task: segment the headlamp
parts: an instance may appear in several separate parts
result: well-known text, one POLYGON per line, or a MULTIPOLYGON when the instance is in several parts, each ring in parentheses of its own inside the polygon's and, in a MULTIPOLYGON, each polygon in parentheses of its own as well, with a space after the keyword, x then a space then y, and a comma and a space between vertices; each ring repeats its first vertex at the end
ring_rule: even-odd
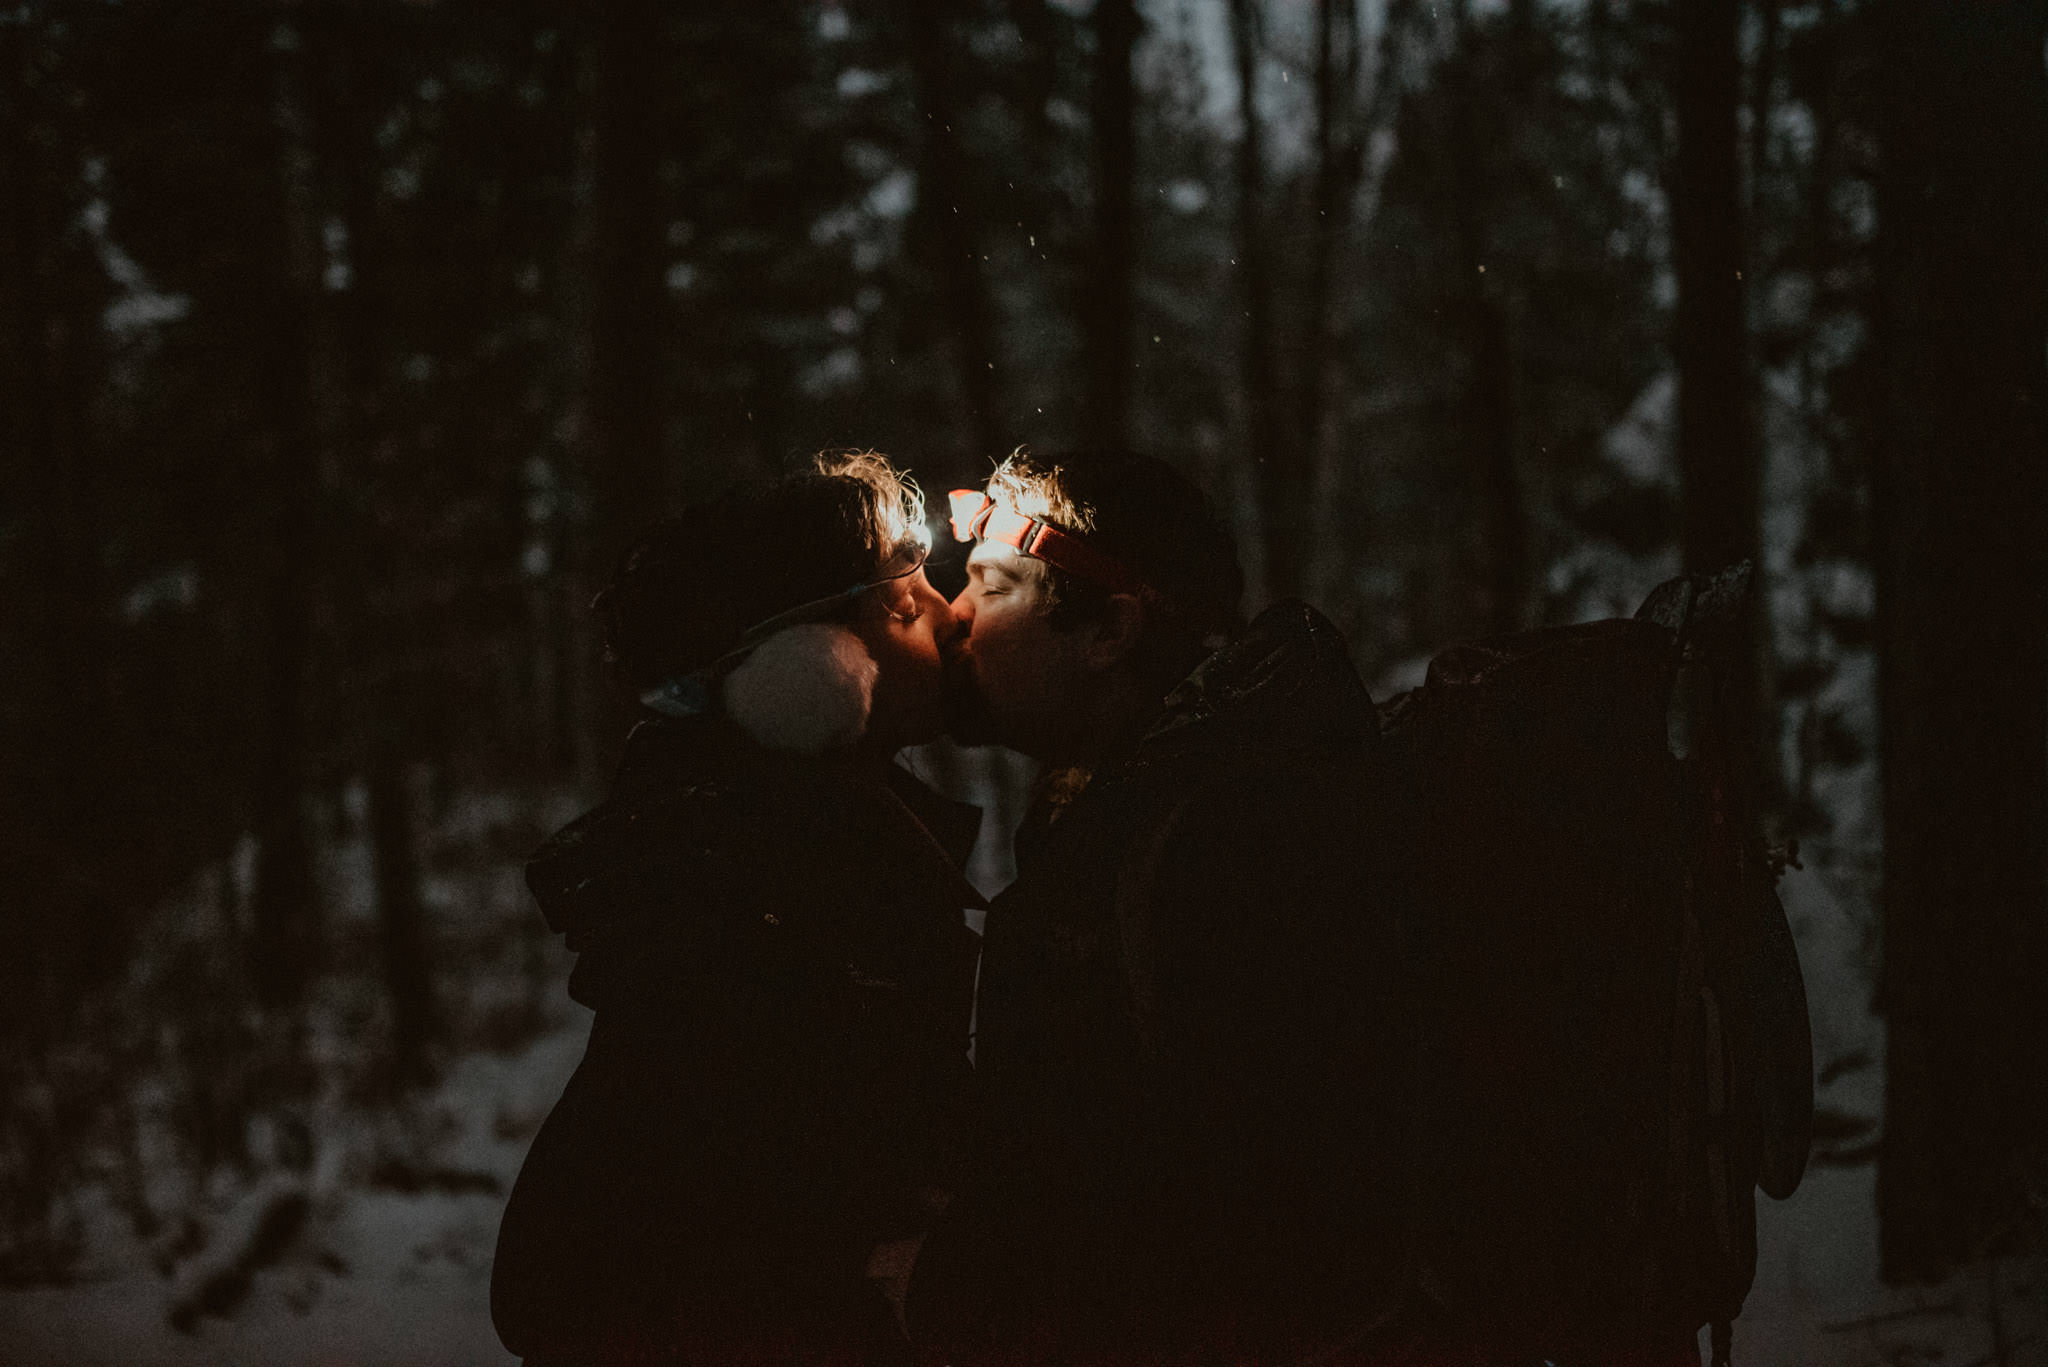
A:
POLYGON ((992 540, 1117 592, 1151 596, 1150 586, 1114 559, 1087 545, 1080 537, 999 504, 983 490, 961 489, 949 493, 952 532, 957 541, 992 540))

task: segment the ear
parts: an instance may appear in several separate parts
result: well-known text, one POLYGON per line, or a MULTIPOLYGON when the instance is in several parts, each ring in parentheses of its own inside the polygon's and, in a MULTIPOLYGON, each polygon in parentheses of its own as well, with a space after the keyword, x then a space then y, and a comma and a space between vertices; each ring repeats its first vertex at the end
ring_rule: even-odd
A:
POLYGON ((784 629, 766 640, 723 680, 721 695, 726 715, 751 739, 768 749, 800 755, 815 755, 854 743, 865 733, 879 667, 855 632, 841 625, 803 624, 784 629))
POLYGON ((1109 596, 1099 617, 1087 625, 1082 646, 1083 659, 1092 668, 1105 671, 1126 660, 1135 650, 1146 623, 1144 603, 1135 594, 1115 593, 1109 596))

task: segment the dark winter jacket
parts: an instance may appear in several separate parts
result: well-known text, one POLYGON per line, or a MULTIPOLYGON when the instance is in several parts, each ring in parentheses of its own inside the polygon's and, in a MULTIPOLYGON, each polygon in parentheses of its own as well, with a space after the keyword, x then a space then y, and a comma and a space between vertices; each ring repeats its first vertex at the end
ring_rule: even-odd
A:
POLYGON ((927 1223, 925 1190, 947 1186, 955 1163, 975 946, 960 912, 977 901, 945 846, 962 853, 978 821, 898 774, 887 785, 828 762, 776 757, 717 721, 649 719, 634 730, 610 800, 559 832, 533 857, 526 876, 551 925, 579 956, 569 991, 596 1012, 586 1055, 533 1145, 504 1215, 492 1285, 493 1317, 506 1346, 539 1362, 715 1360, 860 1361, 882 1351, 894 1329, 886 1306, 862 1278, 869 1250, 927 1223))
POLYGON ((911 1324, 959 1361, 1225 1361, 1290 1353, 1343 1340, 1392 1304, 1403 1276, 1401 1021, 1400 887, 1383 841, 1388 814, 1374 774, 1379 736, 1371 702, 1334 627, 1304 604, 1274 607, 1179 688, 1138 744, 1093 772, 1078 796, 1019 835, 1019 879, 990 908, 981 976, 977 1060, 985 1132, 975 1178, 925 1246, 911 1285, 911 1324))

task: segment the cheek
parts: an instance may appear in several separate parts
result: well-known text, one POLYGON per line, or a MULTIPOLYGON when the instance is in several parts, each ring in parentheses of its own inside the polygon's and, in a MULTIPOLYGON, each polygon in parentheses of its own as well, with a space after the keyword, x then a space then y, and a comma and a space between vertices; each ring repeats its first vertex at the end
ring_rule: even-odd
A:
POLYGON ((877 639, 869 639, 869 649, 887 674, 894 676, 916 677, 934 673, 941 667, 942 652, 928 614, 917 622, 900 628, 883 630, 877 639))
POLYGON ((941 633, 936 630, 928 614, 917 626, 906 644, 906 651, 914 656, 913 667, 921 677, 936 678, 944 669, 944 654, 940 639, 941 633))
POLYGON ((1025 694, 1036 690, 1043 670, 1043 643, 1031 629, 1031 622, 1016 622, 1007 615, 1000 613, 977 620, 973 644, 978 678, 985 688, 1008 695, 1025 694))

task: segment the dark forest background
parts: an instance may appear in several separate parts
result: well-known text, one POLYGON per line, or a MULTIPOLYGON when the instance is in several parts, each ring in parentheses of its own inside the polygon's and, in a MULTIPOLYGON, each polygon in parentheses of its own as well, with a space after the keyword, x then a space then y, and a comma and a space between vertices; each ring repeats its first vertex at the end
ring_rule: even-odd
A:
POLYGON ((529 844, 602 787, 621 726, 584 609, 625 537, 662 507, 830 446, 880 448, 942 493, 1011 448, 1138 447, 1180 462, 1233 511, 1259 601, 1302 594, 1339 620, 1377 694, 1413 684, 1433 650, 1497 631, 1627 612, 1660 577, 1750 557, 1761 567, 1754 706, 1772 829, 1859 910, 1876 1006, 1887 1026, 1885 1128, 1846 1161, 1876 1161, 1887 1273, 1928 1277, 2015 1239, 2044 1201, 2048 1055, 2048 5, 2032 0, 883 0, 656 3, 28 0, 0 10, 0 1105, 0 1272, 17 1284, 65 1278, 87 1248, 75 1192, 103 1185, 139 1236, 173 1239, 218 1180, 315 1167, 339 1116, 393 1110, 472 1049, 514 1050, 559 1012, 558 964, 515 874, 529 844))

